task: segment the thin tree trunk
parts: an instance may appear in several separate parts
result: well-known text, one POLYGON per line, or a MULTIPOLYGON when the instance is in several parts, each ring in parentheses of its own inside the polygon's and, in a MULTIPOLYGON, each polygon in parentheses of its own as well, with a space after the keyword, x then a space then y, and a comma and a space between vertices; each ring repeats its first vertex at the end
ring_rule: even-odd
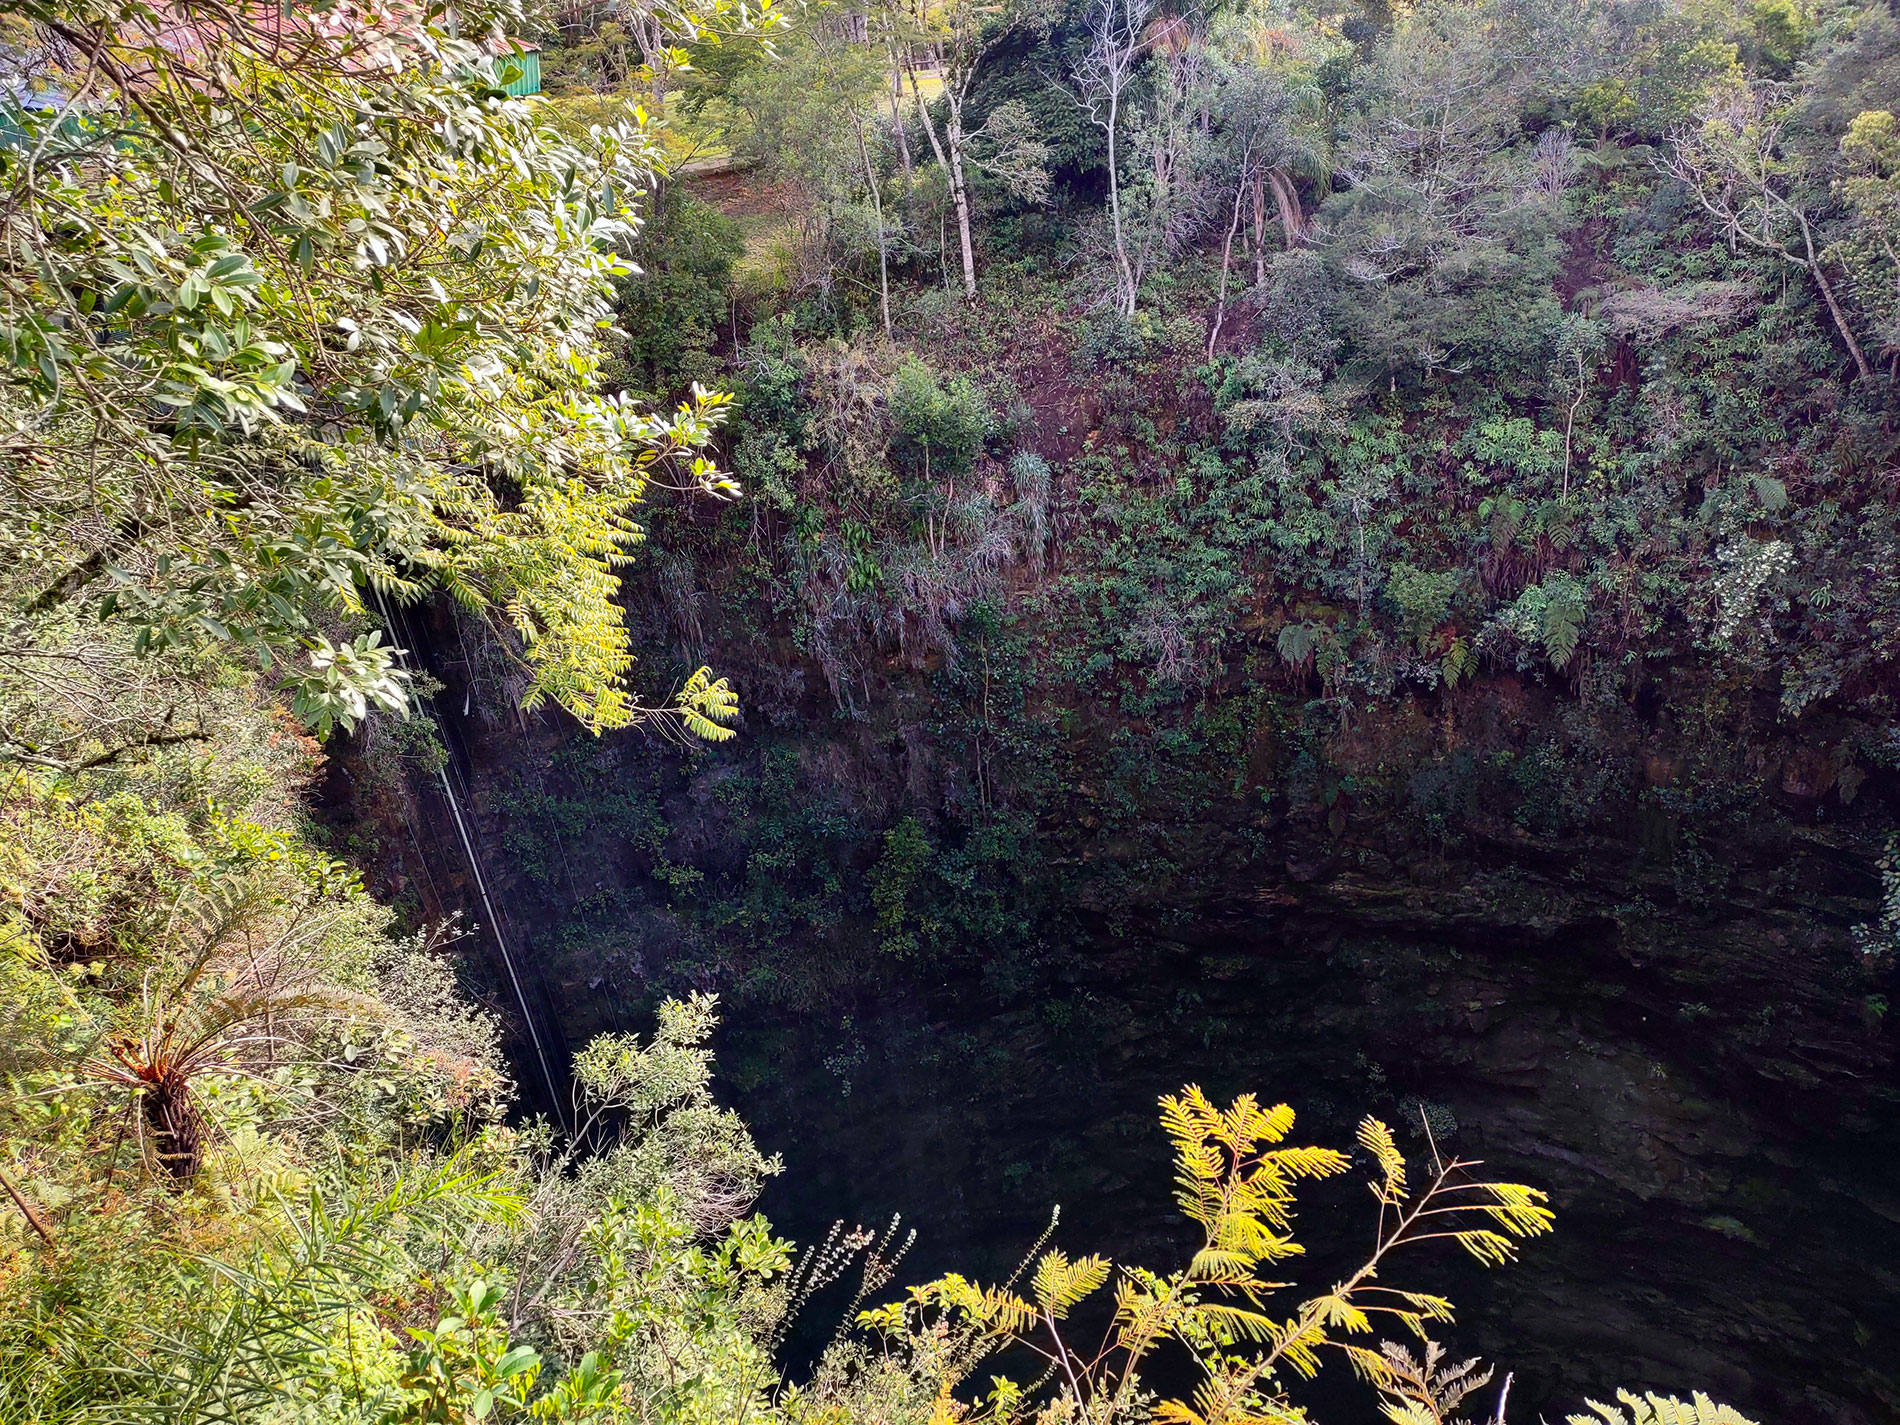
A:
POLYGON ((1808 271, 1815 281, 1832 320, 1849 351, 1862 378, 1870 377, 1872 372, 1829 282, 1814 247, 1810 224, 1800 206, 1762 184, 1756 185, 1765 202, 1772 202, 1795 220, 1802 235, 1806 257, 1800 257, 1765 231, 1757 235, 1741 225, 1734 210, 1711 199, 1695 173, 1683 171, 1672 165, 1670 170, 1696 197, 1705 211, 1724 225, 1732 247, 1738 239, 1757 249, 1779 255, 1787 262, 1808 271))
POLYGON ((1233 241, 1241 223, 1243 197, 1247 188, 1244 181, 1237 182, 1232 218, 1225 237, 1215 319, 1208 339, 1206 360, 1212 361, 1223 322, 1233 241))
POLYGON ((902 71, 894 35, 887 29, 887 51, 891 60, 892 91, 889 97, 892 127, 907 182, 907 189, 914 180, 914 169, 906 129, 901 117, 900 107, 902 96, 902 71))
POLYGON ((1825 274, 1815 251, 1810 227, 1805 215, 1795 210, 1803 237, 1807 258, 1806 266, 1814 278, 1836 327, 1852 355, 1861 378, 1871 378, 1871 369, 1851 330, 1846 317, 1825 274))
POLYGON ((1119 89, 1118 85, 1110 94, 1108 121, 1106 128, 1108 173, 1112 231, 1121 287, 1120 304, 1123 315, 1132 316, 1135 310, 1136 292, 1133 274, 1127 256, 1119 195, 1119 182, 1117 162, 1117 138, 1119 107, 1119 89))
MULTIPOLYGON (((926 504, 926 542, 933 559, 941 558, 937 533, 935 513, 926 504)), ((923 444, 924 466, 923 484, 925 493, 924 498, 929 499, 932 486, 931 476, 930 445, 926 440, 923 444)))
POLYGON ((30 1226, 50 1247, 54 1242, 54 1236, 51 1228, 33 1202, 28 1199, 4 1171, 0 1169, 0 1183, 30 1226))
MULTIPOLYGON (((924 103, 914 67, 906 65, 906 72, 910 81, 913 97, 936 162, 948 181, 949 166, 933 122, 924 103)), ((939 203, 939 221, 940 235, 939 246, 940 268, 946 290, 948 289, 946 212, 943 205, 939 203)))
POLYGON ((1265 215, 1264 208, 1263 175, 1257 170, 1253 176, 1252 195, 1252 232, 1256 287, 1265 283, 1264 259, 1265 245, 1264 237, 1265 215))
POLYGON ((926 105, 921 95, 921 91, 914 66, 906 66, 906 72, 910 81, 913 97, 934 156, 939 166, 948 174, 948 163, 926 105))
POLYGON ((958 217, 965 292, 967 298, 974 300, 976 291, 967 191, 964 184, 961 158, 960 103, 946 88, 946 101, 950 109, 946 135, 949 150, 946 155, 945 144, 940 141, 923 99, 914 68, 909 73, 913 95, 935 158, 947 178, 958 217))
POLYGON ((1561 494, 1563 498, 1567 498, 1573 455, 1573 440, 1574 420, 1587 391, 1587 379, 1581 355, 1573 353, 1578 372, 1577 394, 1570 404, 1567 411, 1564 441, 1564 467, 1561 494))
POLYGON ((667 60, 666 49, 666 37, 657 15, 651 15, 639 29, 644 59, 649 69, 651 94, 653 102, 653 115, 656 119, 664 114, 667 60))
POLYGON ((872 200, 877 227, 878 249, 880 268, 880 295, 883 327, 888 341, 892 334, 889 294, 886 231, 877 176, 868 154, 868 149, 865 143, 862 119, 854 114, 853 119, 857 142, 872 200))
POLYGON ((974 301, 977 295, 976 277, 974 267, 970 206, 963 165, 963 138, 960 120, 960 103, 953 100, 947 135, 951 169, 952 192, 957 216, 965 296, 967 300, 974 301))
POLYGON ((908 187, 914 180, 914 162, 908 142, 907 131, 902 119, 899 104, 900 91, 891 96, 890 105, 892 128, 908 187))

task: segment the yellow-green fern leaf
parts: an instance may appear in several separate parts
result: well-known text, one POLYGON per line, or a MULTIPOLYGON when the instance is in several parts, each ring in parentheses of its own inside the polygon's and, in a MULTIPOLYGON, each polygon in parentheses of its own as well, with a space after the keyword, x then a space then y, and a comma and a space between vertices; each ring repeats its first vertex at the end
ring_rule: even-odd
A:
POLYGON ((1502 1265, 1514 1260, 1517 1250, 1516 1245, 1510 1238, 1483 1228, 1453 1233, 1453 1238, 1462 1249, 1485 1266, 1502 1265))
POLYGON ((1152 1418, 1154 1425, 1207 1425, 1202 1417, 1184 1402, 1170 1399, 1159 1402, 1154 1408, 1152 1418))
POLYGON ((1032 1292, 1038 1307, 1059 1320, 1074 1306, 1100 1288, 1108 1280, 1110 1262, 1102 1256, 1092 1256, 1070 1261, 1060 1250, 1046 1253, 1038 1262, 1032 1280, 1032 1292))
POLYGON ((1451 1322, 1454 1318, 1452 1304, 1447 1298, 1437 1295, 1407 1291, 1397 1291, 1396 1294, 1414 1310, 1410 1313, 1420 1320, 1429 1320, 1441 1322, 1451 1322))
POLYGON ((1757 1425, 1731 1407, 1713 1401, 1699 1391, 1688 1401, 1651 1392, 1640 1397, 1626 1390, 1618 1390, 1617 1399, 1627 1410, 1592 1400, 1585 1401, 1592 1414, 1575 1414, 1567 1417, 1568 1425, 1757 1425))
POLYGON ((1284 1176, 1319 1178, 1338 1174, 1346 1170, 1350 1161, 1337 1150, 1314 1147, 1277 1149, 1263 1156, 1263 1163, 1284 1176))
POLYGON ((1387 1185, 1397 1196, 1403 1197, 1406 1191, 1405 1161, 1389 1128, 1377 1118, 1367 1117, 1359 1126, 1357 1138, 1360 1146, 1375 1158, 1387 1185))
POLYGON ((1500 1182, 1485 1183, 1493 1201, 1482 1209, 1511 1235, 1523 1237, 1535 1236, 1551 1231, 1554 1225, 1554 1214, 1546 1205, 1549 1197, 1542 1191, 1519 1184, 1500 1182))
MULTIPOLYGON (((1390 1361, 1380 1352, 1345 1342, 1334 1342, 1348 1357, 1356 1375, 1368 1383, 1383 1388, 1393 1383, 1394 1373, 1390 1361)), ((1441 1425, 1434 1416, 1434 1425, 1441 1425)))
POLYGON ((1244 1308, 1221 1303, 1207 1302, 1193 1307, 1192 1318, 1197 1327, 1220 1328, 1235 1338, 1258 1342, 1270 1341, 1275 1338, 1275 1322, 1261 1313, 1244 1308))

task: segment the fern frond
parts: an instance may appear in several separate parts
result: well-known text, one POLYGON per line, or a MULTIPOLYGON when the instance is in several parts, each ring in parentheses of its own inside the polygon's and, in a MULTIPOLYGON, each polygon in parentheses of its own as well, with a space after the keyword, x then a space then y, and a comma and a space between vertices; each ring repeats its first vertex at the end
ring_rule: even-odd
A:
POLYGON ((1178 1095, 1164 1095, 1159 1099, 1162 1126, 1179 1154, 1198 1150, 1219 1126, 1220 1115, 1198 1085, 1188 1085, 1178 1095))
POLYGON ((1209 1246, 1219 1251, 1240 1254, 1256 1260, 1273 1260, 1298 1253, 1300 1248, 1291 1238, 1271 1230, 1261 1218, 1282 1226, 1288 1219, 1283 1204, 1255 1202, 1252 1194, 1238 1193, 1233 1208, 1219 1214, 1210 1225, 1209 1246))
MULTIPOLYGON (((1455 1318, 1451 1302, 1446 1298, 1432 1294, 1401 1291, 1399 1295, 1412 1307, 1421 1319, 1442 1322, 1450 1322, 1455 1318)), ((1475 1358, 1465 1364, 1473 1368, 1478 1363, 1475 1358)))
POLYGON ((1651 1392, 1640 1397, 1626 1390, 1618 1390, 1617 1399, 1629 1411, 1588 1399, 1585 1404, 1596 1415, 1576 1414, 1567 1417, 1567 1425, 1757 1425, 1730 1407, 1714 1401, 1699 1391, 1688 1401, 1651 1392))
POLYGON ((1488 1266, 1507 1264, 1515 1258, 1517 1249, 1515 1243, 1509 1238, 1486 1229, 1472 1229, 1451 1234, 1458 1245, 1481 1264, 1488 1266))
POLYGON ((1262 1156, 1262 1163, 1280 1176, 1322 1178, 1345 1172, 1350 1165, 1350 1160, 1342 1153, 1333 1149, 1314 1147, 1303 1147, 1276 1150, 1262 1156))
POLYGON ((1249 1148, 1261 1142, 1275 1143, 1282 1142, 1296 1121, 1295 1111, 1285 1102, 1263 1110, 1254 1095, 1246 1094, 1237 1099, 1225 1118, 1225 1126, 1232 1146, 1249 1148))
POLYGON ((1260 1312, 1223 1303, 1202 1303, 1192 1310, 1197 1322, 1225 1326, 1235 1337, 1256 1342, 1264 1342, 1274 1339, 1275 1322, 1260 1312))
POLYGON ((1551 1231, 1554 1225, 1554 1212, 1547 1206, 1548 1196, 1542 1191, 1519 1184, 1500 1182, 1483 1184, 1494 1200, 1481 1209, 1511 1235, 1519 1237, 1531 1237, 1551 1231))
POLYGON ((1208 1247, 1196 1252, 1191 1260, 1186 1273, 1190 1279, 1203 1282, 1230 1282, 1249 1275, 1257 1258, 1250 1253, 1229 1251, 1216 1247, 1208 1247))
POLYGON ((1206 1425, 1204 1418, 1183 1401, 1170 1399, 1159 1402, 1153 1409, 1152 1419, 1155 1425, 1206 1425))
POLYGON ((1427 1425, 1458 1425, 1457 1409, 1465 1398, 1488 1383, 1495 1376, 1494 1368, 1479 1369, 1483 1362, 1474 1357, 1452 1365, 1444 1365, 1445 1351, 1438 1343, 1427 1338, 1419 1355, 1402 1345, 1389 1341, 1381 1342, 1380 1354, 1386 1375, 1374 1382, 1386 1398, 1381 1404, 1388 1421, 1401 1425, 1423 1422, 1427 1425))
POLYGON ((1315 1314, 1318 1322, 1326 1326, 1338 1327, 1355 1334, 1371 1331, 1370 1319, 1365 1310, 1357 1305, 1346 1295, 1336 1292, 1315 1298, 1306 1303, 1307 1312, 1315 1314))
POLYGON ((1037 1309, 1012 1293, 998 1288, 984 1288, 956 1273, 950 1273, 934 1281, 909 1290, 912 1301, 921 1306, 935 1305, 961 1313, 976 1325, 995 1335, 1015 1335, 1029 1329, 1037 1319, 1037 1309))
POLYGON ((1359 1124, 1357 1142, 1377 1161, 1386 1184, 1401 1199, 1406 1193, 1406 1168, 1405 1161, 1389 1128, 1379 1119, 1369 1116, 1359 1124))
POLYGON ((1317 1349, 1327 1344, 1325 1329, 1315 1317, 1303 1314, 1273 1329, 1274 1352, 1304 1378, 1311 1380, 1317 1375, 1320 1365, 1317 1349))
POLYGON ((1338 1346, 1346 1355, 1358 1377, 1370 1384, 1382 1388, 1394 1383, 1396 1378, 1391 1361, 1379 1351, 1349 1343, 1337 1342, 1338 1346))
POLYGON ((1111 1263, 1103 1256, 1091 1256, 1071 1261, 1058 1249, 1044 1255, 1037 1264, 1031 1283, 1032 1294, 1039 1309, 1060 1320, 1077 1304, 1100 1288, 1108 1279, 1111 1263))
POLYGON ((1258 1372, 1238 1361, 1227 1363, 1211 1373, 1194 1392, 1192 1408, 1174 1401, 1175 1413, 1170 1417, 1180 1421, 1183 1412, 1206 1425, 1306 1425, 1305 1412, 1281 1399, 1263 1397, 1258 1389, 1258 1372))
POLYGON ((1178 1281, 1168 1281, 1139 1270, 1124 1269, 1126 1275, 1116 1284, 1115 1347, 1126 1352, 1131 1365, 1165 1337, 1178 1334, 1183 1321, 1196 1309, 1198 1302, 1193 1292, 1182 1289, 1178 1281))

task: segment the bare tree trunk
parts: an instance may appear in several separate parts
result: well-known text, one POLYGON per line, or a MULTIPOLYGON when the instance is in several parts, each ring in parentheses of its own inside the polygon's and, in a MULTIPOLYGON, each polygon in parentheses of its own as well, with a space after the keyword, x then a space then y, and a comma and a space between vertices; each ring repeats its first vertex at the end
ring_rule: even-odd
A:
POLYGON ((634 21, 633 28, 648 72, 653 115, 656 119, 664 113, 668 65, 667 38, 660 16, 650 12, 634 21))
POLYGON ((960 119, 960 102, 952 100, 948 130, 948 146, 951 166, 950 173, 958 226, 965 295, 970 302, 976 300, 977 290, 974 264, 970 206, 963 163, 963 134, 960 119))
POLYGON ((1564 438, 1564 465, 1561 494, 1563 498, 1567 498, 1573 455, 1573 434, 1575 417, 1587 392, 1587 378, 1581 354, 1572 352, 1577 369, 1577 388, 1575 397, 1568 406, 1564 438))
POLYGON ((1265 281, 1264 255, 1265 249, 1264 231, 1265 223, 1263 175, 1257 170, 1253 176, 1252 193, 1252 235, 1255 269, 1255 286, 1263 285, 1265 281))
POLYGON ((1860 377, 1869 378, 1873 373, 1849 326, 1847 319, 1825 274, 1814 247, 1810 225, 1804 215, 1795 209, 1802 235, 1807 256, 1806 266, 1814 278, 1837 329, 1851 353, 1860 377))
POLYGON ((1220 280, 1215 319, 1208 339, 1206 360, 1212 361, 1224 318, 1230 264, 1234 239, 1242 219, 1242 204, 1246 189, 1244 178, 1237 182, 1232 218, 1224 240, 1220 280))
POLYGON ((878 250, 880 269, 880 296, 883 327, 888 341, 892 335, 892 325, 890 312, 886 231, 877 174, 870 160, 866 143, 862 118, 854 112, 853 121, 859 150, 873 204, 877 228, 878 250))
POLYGON ((1119 107, 1119 86, 1110 94, 1106 135, 1112 234, 1118 267, 1120 307, 1124 316, 1132 316, 1135 310, 1136 294, 1135 282, 1126 251, 1120 202, 1117 151, 1117 139, 1119 107))
MULTIPOLYGON (((914 67, 906 65, 906 71, 910 81, 913 97, 934 156, 939 168, 948 178, 949 164, 923 100, 914 67)), ((939 246, 940 264, 946 289, 948 289, 946 216, 943 206, 939 204, 940 241, 939 246)))
POLYGON ((937 161, 948 179, 958 222, 965 297, 974 301, 976 289, 968 196, 962 161, 962 135, 960 121, 960 98, 946 86, 945 95, 949 112, 944 143, 940 142, 934 124, 923 101, 915 70, 911 68, 909 75, 914 99, 937 161))
POLYGON ((1708 188, 1714 174, 1707 163, 1679 146, 1664 168, 1692 193, 1704 210, 1720 224, 1732 247, 1738 240, 1760 251, 1774 253, 1790 264, 1805 269, 1812 276, 1838 332, 1850 352, 1860 377, 1869 378, 1873 373, 1857 341, 1815 249, 1809 220, 1799 203, 1775 191, 1763 174, 1745 178, 1763 203, 1763 229, 1758 234, 1742 221, 1741 212, 1733 205, 1731 189, 1725 186, 1713 195, 1708 188), (1795 222, 1801 232, 1805 257, 1797 254, 1770 233, 1766 210, 1771 203, 1795 222))
POLYGON ((902 83, 902 72, 895 37, 887 28, 887 48, 891 63, 892 89, 890 96, 890 107, 892 128, 908 187, 914 180, 914 167, 905 126, 901 117, 902 83))

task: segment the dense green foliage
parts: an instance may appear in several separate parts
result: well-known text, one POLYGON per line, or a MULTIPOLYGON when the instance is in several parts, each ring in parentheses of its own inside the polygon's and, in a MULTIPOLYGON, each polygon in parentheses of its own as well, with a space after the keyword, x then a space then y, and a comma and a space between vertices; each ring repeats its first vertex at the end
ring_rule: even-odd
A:
MULTIPOLYGON (((950 322, 927 356, 880 357, 871 340, 770 355, 758 339, 739 367, 748 427, 737 449, 802 452, 804 470, 766 556, 836 684, 850 644, 913 628, 947 651, 954 621, 1000 562, 1027 557, 1049 493, 1023 497, 1006 477, 959 484, 926 390, 982 375, 992 470, 1055 454, 1082 573, 1053 590, 1067 651, 1093 644, 1163 697, 1186 697, 1238 665, 1259 611, 1273 647, 1328 699, 1448 690, 1482 668, 1569 682, 1585 700, 1632 699, 1647 682, 1689 663, 1775 691, 1789 720, 1811 709, 1878 721, 1892 705, 1882 670, 1893 613, 1891 504, 1879 483, 1894 455, 1887 305, 1900 271, 1882 256, 1897 34, 1881 7, 1837 6, 1820 24, 1712 7, 1459 7, 1424 8, 1355 48, 1310 17, 1221 16, 1175 57, 1145 59, 1134 131, 1163 122, 1153 106, 1183 103, 1213 134, 1145 151, 1181 176, 1152 306, 1090 315, 1068 371, 1048 367, 1037 312, 1085 309, 1095 281, 1086 206, 1066 209, 1077 277, 1051 284, 1048 261, 1009 258, 1013 221, 992 228, 995 310, 966 322, 925 291, 900 293, 907 327, 950 322), (1209 262, 1245 228, 1253 173, 1230 144, 1272 142, 1300 219, 1288 235, 1261 231, 1258 280, 1240 289, 1211 362, 1193 355, 1208 330, 1209 262), (1291 134, 1222 133, 1234 89, 1249 82, 1325 108, 1291 134), (935 500, 913 489, 935 445, 935 500), (1074 412, 1073 429, 1050 429, 1050 410, 1074 412), (821 595, 839 577, 855 599, 821 595)), ((795 309, 820 334, 867 311, 869 288, 823 285, 795 309)), ((1056 66, 1065 42, 1060 29, 993 67, 1056 66)), ((929 201, 898 171, 886 207, 929 201)), ((786 470, 760 461, 758 483, 788 485, 786 470)))
POLYGON ((293 800, 317 749, 227 676, 220 737, 210 749, 169 749, 137 767, 74 778, 20 773, 6 800, 8 1092, 1 1128, 10 1212, 0 1263, 8 1288, 0 1323, 0 1418, 11 1420, 328 1420, 601 1419, 636 1399, 681 1418, 744 1418, 733 1406, 771 1373, 762 1337, 788 1250, 745 1210, 770 1164, 708 1093, 710 1000, 670 1006, 652 1043, 603 1038, 576 1067, 580 1105, 598 1120, 602 1146, 580 1157, 537 1126, 505 1127, 510 1090, 492 1017, 465 1002, 443 942, 390 936, 387 917, 310 838, 293 800))
MULTIPOLYGON (((642 714, 624 683, 631 656, 613 599, 627 548, 642 535, 631 514, 654 475, 712 490, 731 489, 704 454, 724 399, 703 393, 665 416, 595 389, 611 277, 628 269, 613 249, 635 229, 631 203, 655 161, 649 136, 626 121, 570 141, 497 89, 487 50, 442 21, 394 28, 320 10, 308 19, 30 4, 11 8, 18 87, 4 157, 7 426, 9 579, 39 581, 21 606, 134 628, 137 649, 236 643, 293 691, 300 713, 322 728, 359 721, 367 704, 401 710, 403 673, 365 625, 367 594, 409 603, 438 588, 493 629, 514 662, 524 705, 551 699, 594 727, 624 726, 642 714)), ((500 18, 469 13, 460 21, 479 33, 500 18)))
POLYGON ((725 325, 734 263, 745 249, 738 225, 714 209, 694 199, 687 187, 668 183, 650 206, 632 254, 637 270, 618 279, 626 342, 610 356, 602 377, 655 402, 666 402, 680 389, 715 379, 716 367, 711 354, 725 325))
MULTIPOLYGON (((1115 169, 1132 303, 1111 228, 1107 133, 1084 106, 1095 23, 1115 6, 871 7, 722 76, 728 139, 754 173, 682 185, 747 223, 748 249, 717 356, 738 395, 728 450, 750 506, 657 511, 650 550, 666 585, 629 606, 646 646, 745 670, 749 735, 707 758, 575 745, 508 767, 488 796, 533 878, 522 886, 564 1009, 587 1022, 707 982, 771 1026, 811 1025, 810 1063, 788 1069, 768 1028, 734 1071, 757 1093, 813 1081, 861 1100, 879 1054, 867 1018, 902 1001, 933 1027, 889 1057, 1000 1098, 1014 1044, 1055 1045, 1036 1065, 1113 1073, 1128 1004, 1100 966, 1123 934, 1337 877, 1391 914, 1456 885, 1462 914, 1528 903, 1526 863, 1578 882, 1585 914, 1636 927, 1732 905, 1739 853, 1805 823, 1871 853, 1891 826, 1896 422, 1889 113, 1900 103, 1900 31, 1880 4, 1168 5, 1131 64, 1115 169), (935 1028, 945 1000, 1007 1021, 989 1042, 935 1028), (966 299, 953 132, 963 135, 975 299, 966 299), (598 803, 602 785, 642 809, 636 836, 598 803), (941 464, 954 408, 966 456, 941 464)), ((1706 994, 1680 1005, 1724 1056, 1805 1055, 1810 1032, 1775 1014, 1710 1016, 1706 994)), ((1849 1017, 1886 1012, 1893 961, 1832 938, 1823 988, 1849 1017)), ((1225 1045, 1220 989, 1202 987, 1177 1032, 1225 1045)), ((1634 991, 1610 974, 1590 989, 1620 1011, 1634 991)))
MULTIPOLYGON (((957 300, 954 197, 922 117, 949 100, 890 106, 891 73, 859 77, 871 177, 841 149, 820 183, 811 138, 752 133, 780 184, 811 188, 804 221, 777 234, 780 292, 733 294, 734 470, 758 500, 715 521, 663 511, 655 526, 671 593, 635 615, 688 666, 709 646, 773 668, 766 687, 821 684, 836 713, 930 761, 929 784, 867 807, 812 855, 838 869, 866 864, 908 814, 939 851, 997 843, 988 889, 1079 857, 1075 827, 1141 847, 1131 882, 1191 869, 1194 812, 1256 789, 1275 823, 1394 822, 1445 847, 1502 825, 1543 837, 1664 823, 1685 894, 1718 895, 1722 870, 1677 833, 1683 817, 1789 796, 1843 813, 1892 770, 1896 416, 1889 115, 1900 102, 1900 32, 1883 6, 1845 3, 1809 11, 1721 4, 1416 6, 1361 17, 1279 6, 1182 14, 1176 45, 1139 55, 1127 95, 1125 242, 1142 279, 1133 314, 1119 312, 1098 187, 1105 148, 1062 116, 1097 11, 998 13, 973 36, 943 21, 978 57, 962 128, 1010 95, 1033 108, 1053 188, 1036 204, 972 170, 979 300, 957 300), (875 252, 863 242, 874 179, 892 256, 897 342, 883 340, 875 252), (928 686, 927 712, 902 711, 906 678, 928 686)), ((847 872, 812 925, 833 957, 892 913, 847 872)), ((837 61, 790 45, 763 84, 790 93, 837 61)), ((945 938, 992 963, 1034 905, 1020 894, 975 943, 945 938)), ((701 941, 707 962, 776 957, 780 934, 701 941)), ((739 810, 738 836, 773 848, 779 823, 739 810)), ((881 11, 887 71, 915 19, 881 11)), ((748 809, 751 764, 720 793, 748 809)))
MULTIPOLYGON (((1172 1273, 1043 1250, 994 1288, 952 1274, 891 1299, 902 1246, 857 1229, 795 1255, 752 1206, 779 1167, 710 1090, 714 1000, 815 1009, 911 976, 963 974, 1088 1042, 1089 996, 1050 993, 1051 920, 1085 899, 1110 922, 1190 868, 1218 808, 1238 842, 1293 820, 1319 840, 1376 817, 1446 845, 1488 823, 1551 839, 1653 812, 1688 896, 1720 884, 1683 823, 1774 789, 1839 809, 1893 770, 1900 318, 1900 26, 1881 4, 1642 0, 1394 6, 878 5, 785 27, 770 4, 368 14, 21 0, 5 7, 0 281, 5 293, 0 688, 0 1186, 0 1421, 690 1421, 690 1425, 1263 1424, 1303 1420, 1301 1383, 1341 1355, 1399 1425, 1447 1425, 1488 1376, 1424 1338, 1451 1323, 1450 1303, 1380 1276, 1393 1250, 1442 1237, 1491 1266, 1552 1225, 1542 1194, 1359 1128, 1378 1220, 1366 1262, 1288 1299, 1295 1180, 1344 1173, 1346 1153, 1285 1146, 1292 1109, 1164 1098, 1183 1212, 1205 1239, 1172 1273), (738 750, 673 749, 579 740, 495 790, 503 847, 550 914, 531 948, 549 963, 638 965, 657 1032, 595 1036, 571 1063, 576 1123, 557 1130, 514 1106, 500 1018, 475 1005, 446 930, 399 928, 306 815, 326 737, 386 782, 445 762, 383 620, 434 595, 502 673, 468 697, 565 712, 591 733, 655 722, 724 743, 739 710, 706 659, 755 672, 761 723, 822 715, 905 758, 891 788, 849 800, 763 726, 738 750), (758 165, 785 221, 763 236, 672 172, 699 129, 758 165), (788 1381, 777 1355, 794 1314, 850 1268, 863 1284, 809 1380, 788 1381), (507 97, 507 35, 545 36, 557 103, 507 97), (1082 1353, 1064 1323, 1112 1281, 1108 1346, 1082 1353), (1683 765, 1629 766, 1662 705, 1682 735, 1683 765), (1165 1346, 1194 1384, 1163 1399, 1150 1360, 1165 1346), (568 842, 617 867, 577 887, 568 842), (650 708, 630 681, 634 647, 649 658, 650 708)), ((1738 1420, 1710 1402, 1624 1394, 1603 1420, 1738 1420)))

